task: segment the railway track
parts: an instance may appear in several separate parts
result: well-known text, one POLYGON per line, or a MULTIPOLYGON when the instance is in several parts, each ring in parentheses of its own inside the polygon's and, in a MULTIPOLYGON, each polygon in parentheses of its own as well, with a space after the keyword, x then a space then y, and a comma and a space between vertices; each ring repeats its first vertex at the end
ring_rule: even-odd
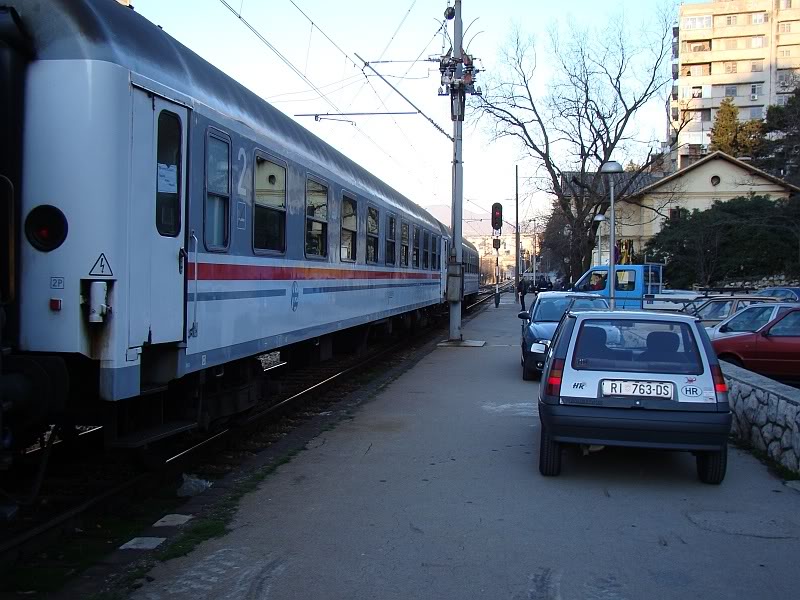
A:
MULTIPOLYGON (((183 472, 190 471, 203 477, 219 476, 234 469, 242 462, 237 456, 250 456, 265 449, 298 423, 325 412, 326 408, 357 389, 359 384, 353 382, 354 376, 382 362, 390 361, 415 344, 426 344, 441 335, 441 328, 433 327, 420 336, 378 346, 366 356, 348 357, 333 360, 302 371, 288 371, 285 364, 270 365, 269 371, 287 371, 273 380, 282 388, 278 400, 269 407, 250 413, 211 435, 186 434, 174 443, 162 446, 142 460, 134 459, 130 453, 106 454, 99 460, 96 452, 90 452, 95 440, 102 439, 102 428, 88 429, 79 436, 84 453, 89 455, 59 467, 54 477, 44 483, 36 500, 20 508, 20 514, 13 521, 0 525, 0 572, 26 558, 43 552, 64 534, 84 530, 87 516, 120 498, 136 495, 146 497, 149 491, 176 479, 183 472)), ((494 289, 479 295, 478 300, 465 308, 472 314, 494 296, 494 289)), ((67 449, 68 444, 61 442, 53 445, 67 449)))

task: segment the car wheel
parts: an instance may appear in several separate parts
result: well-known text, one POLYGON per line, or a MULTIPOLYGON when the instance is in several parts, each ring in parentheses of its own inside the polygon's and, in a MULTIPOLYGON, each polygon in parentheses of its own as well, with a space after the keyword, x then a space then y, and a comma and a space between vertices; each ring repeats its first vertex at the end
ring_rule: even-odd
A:
POLYGON ((741 361, 737 357, 733 356, 724 356, 720 358, 720 359, 733 365, 740 368, 743 368, 743 365, 741 361))
POLYGON ((540 438, 539 471, 543 476, 556 476, 560 474, 561 466, 561 445, 552 439, 545 428, 542 426, 540 438))
POLYGON ((698 475, 699 479, 705 483, 718 485, 723 481, 726 473, 727 463, 727 444, 722 450, 710 452, 699 452, 696 459, 698 475))
POLYGON ((532 379, 532 375, 523 362, 522 373, 523 380, 527 381, 531 381, 533 378, 532 379))
POLYGON ((524 359, 523 364, 523 379, 526 381, 534 381, 540 378, 540 374, 536 369, 529 366, 529 361, 524 359))

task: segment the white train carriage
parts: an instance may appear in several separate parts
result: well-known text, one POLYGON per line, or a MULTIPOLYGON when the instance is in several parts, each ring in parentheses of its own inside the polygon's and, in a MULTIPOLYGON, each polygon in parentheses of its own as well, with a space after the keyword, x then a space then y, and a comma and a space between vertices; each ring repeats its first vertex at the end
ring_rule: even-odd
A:
MULTIPOLYGON (((450 243, 448 230, 425 211, 212 66, 132 10, 107 0, 12 0, 1 17, 32 50, 13 55, 20 67, 2 75, 20 98, 18 114, 3 117, 4 131, 14 119, 25 119, 19 142, 21 161, 0 164, 14 182, 23 233, 14 239, 16 272, 9 275, 19 290, 10 312, 21 371, 40 372, 43 357, 60 359, 43 370, 59 382, 50 398, 18 398, 18 405, 45 422, 55 412, 98 414, 103 408, 86 401, 94 397, 126 408, 116 416, 117 438, 132 446, 250 407, 263 398, 245 386, 253 356, 348 329, 424 311, 445 301, 445 266, 450 243)), ((464 296, 477 294, 478 251, 464 244, 464 296)), ((13 422, 12 412, 5 413, 5 426, 13 422)))

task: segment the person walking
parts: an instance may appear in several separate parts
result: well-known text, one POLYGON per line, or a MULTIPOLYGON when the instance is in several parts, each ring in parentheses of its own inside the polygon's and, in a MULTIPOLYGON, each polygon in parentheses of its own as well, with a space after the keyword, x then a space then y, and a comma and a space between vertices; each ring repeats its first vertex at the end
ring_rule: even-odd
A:
POLYGON ((528 285, 527 281, 523 275, 519 281, 517 287, 517 291, 519 294, 521 305, 521 310, 524 311, 526 310, 525 303, 525 296, 528 290, 528 285))

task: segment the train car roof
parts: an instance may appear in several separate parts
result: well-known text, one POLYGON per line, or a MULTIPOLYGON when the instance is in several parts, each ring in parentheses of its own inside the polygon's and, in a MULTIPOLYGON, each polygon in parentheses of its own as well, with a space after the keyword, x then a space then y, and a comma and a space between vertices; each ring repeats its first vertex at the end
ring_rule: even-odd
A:
POLYGON ((398 192, 245 87, 209 63, 132 9, 110 0, 2 0, 2 5, 15 8, 33 41, 36 58, 46 60, 95 60, 113 63, 182 93, 244 124, 253 130, 276 141, 285 140, 285 145, 307 157, 332 173, 342 174, 382 200, 408 212, 433 227, 439 222, 420 206, 398 192))

